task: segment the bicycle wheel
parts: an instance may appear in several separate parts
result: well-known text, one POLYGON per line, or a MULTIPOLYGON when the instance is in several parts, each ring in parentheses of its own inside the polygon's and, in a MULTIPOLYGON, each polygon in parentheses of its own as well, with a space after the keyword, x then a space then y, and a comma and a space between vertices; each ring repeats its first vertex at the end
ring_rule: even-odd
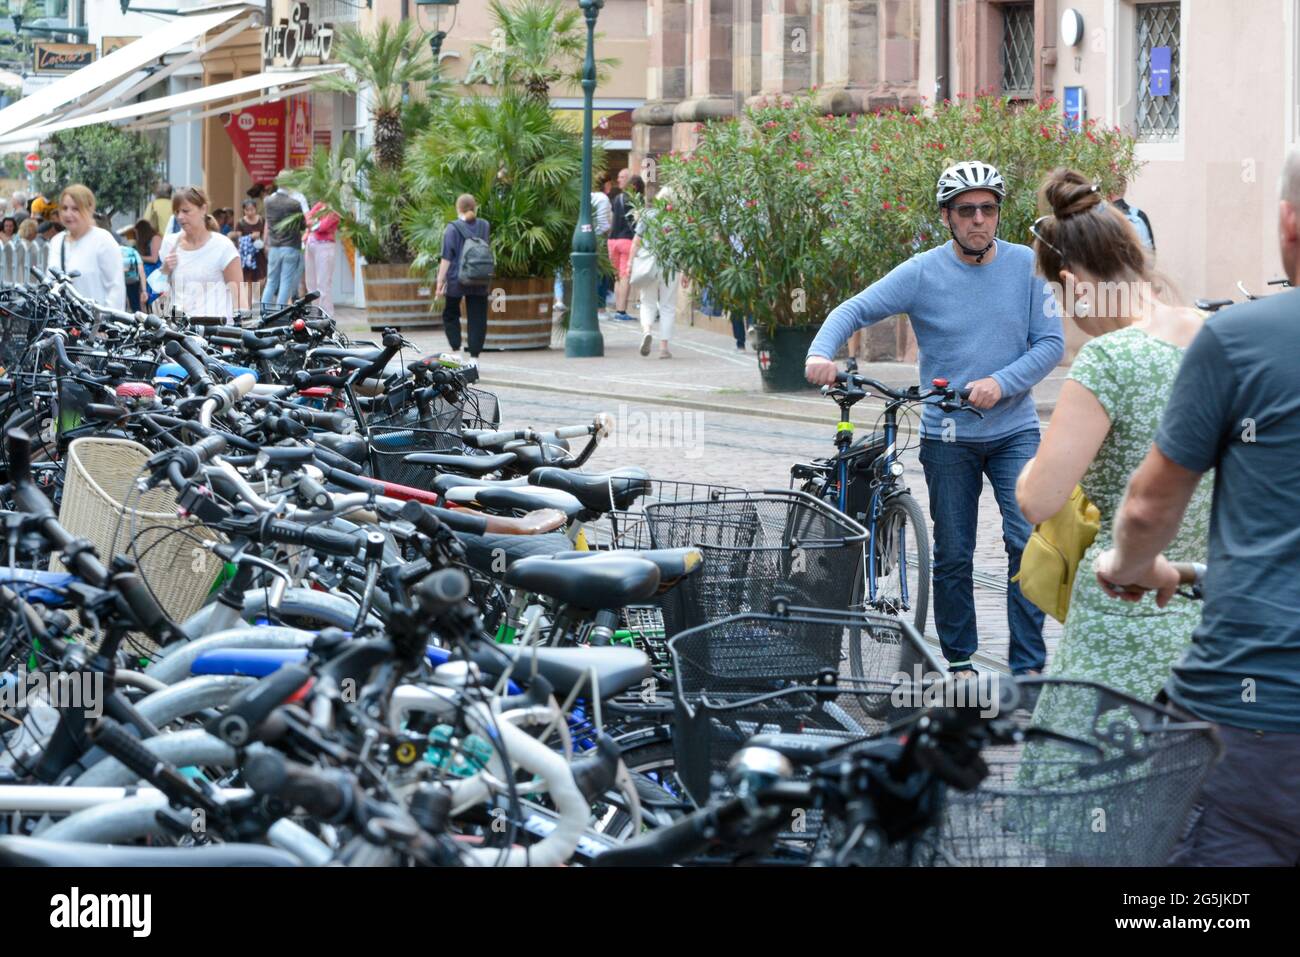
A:
MULTIPOLYGON (((875 576, 875 596, 866 595, 867 569, 863 568, 857 579, 852 607, 902 616, 910 616, 919 633, 924 634, 927 620, 931 571, 931 559, 928 529, 921 507, 908 493, 893 496, 885 503, 877 520, 872 557, 875 576), (904 600, 904 582, 906 582, 906 600, 904 600)), ((854 640, 849 647, 851 672, 854 677, 863 677, 860 643, 854 640)))

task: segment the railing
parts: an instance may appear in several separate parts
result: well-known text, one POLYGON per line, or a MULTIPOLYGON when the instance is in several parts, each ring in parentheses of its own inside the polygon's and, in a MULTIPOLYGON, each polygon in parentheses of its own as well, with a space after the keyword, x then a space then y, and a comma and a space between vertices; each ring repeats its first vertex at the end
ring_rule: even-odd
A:
POLYGON ((30 241, 16 238, 7 243, 0 242, 0 284, 13 285, 26 285, 34 281, 31 271, 32 266, 44 271, 47 262, 48 242, 30 241))

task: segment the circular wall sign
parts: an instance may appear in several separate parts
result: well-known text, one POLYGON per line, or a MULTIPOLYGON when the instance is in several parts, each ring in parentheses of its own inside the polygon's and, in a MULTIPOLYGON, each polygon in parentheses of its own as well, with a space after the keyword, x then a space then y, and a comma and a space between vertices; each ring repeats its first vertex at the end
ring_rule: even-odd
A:
POLYGON ((1062 15, 1060 26, 1060 32, 1062 43, 1068 47, 1073 47, 1079 44, 1083 37, 1083 17, 1076 9, 1067 9, 1062 15))

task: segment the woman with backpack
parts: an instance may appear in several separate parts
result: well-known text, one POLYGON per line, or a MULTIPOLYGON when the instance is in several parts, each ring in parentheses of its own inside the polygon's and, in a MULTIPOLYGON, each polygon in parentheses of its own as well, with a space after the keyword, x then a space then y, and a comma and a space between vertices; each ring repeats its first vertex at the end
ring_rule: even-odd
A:
POLYGON ((477 217, 477 202, 471 194, 462 194, 456 201, 457 219, 448 224, 445 230, 435 294, 446 298, 442 317, 450 349, 459 352, 462 340, 460 323, 461 301, 464 300, 468 327, 468 352, 476 359, 482 350, 486 335, 488 282, 491 278, 493 263, 490 248, 490 223, 477 217))

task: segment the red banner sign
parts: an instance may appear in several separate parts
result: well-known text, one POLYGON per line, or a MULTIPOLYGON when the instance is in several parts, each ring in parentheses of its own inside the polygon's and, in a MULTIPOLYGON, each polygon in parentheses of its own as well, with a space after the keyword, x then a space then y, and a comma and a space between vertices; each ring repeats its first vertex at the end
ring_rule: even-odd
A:
POLYGON ((222 115, 223 125, 241 159, 255 183, 271 184, 282 167, 285 153, 286 113, 284 103, 265 103, 222 115))
POLYGON ((310 164, 313 145, 310 96, 292 96, 288 101, 288 167, 295 168, 310 164))

